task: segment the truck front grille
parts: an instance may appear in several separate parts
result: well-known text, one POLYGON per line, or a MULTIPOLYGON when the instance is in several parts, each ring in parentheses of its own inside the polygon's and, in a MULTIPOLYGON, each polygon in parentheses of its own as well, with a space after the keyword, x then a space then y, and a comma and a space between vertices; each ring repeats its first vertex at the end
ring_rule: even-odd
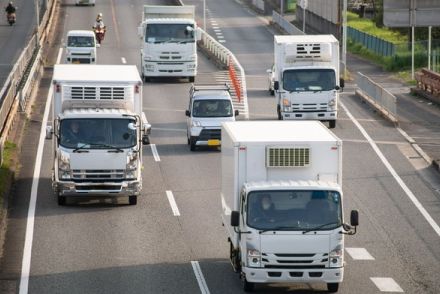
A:
POLYGON ((200 134, 199 136, 199 140, 202 141, 206 141, 212 139, 222 140, 221 139, 221 130, 219 129, 203 129, 200 134))
POLYGON ((72 173, 72 179, 76 182, 95 182, 100 183, 98 182, 113 181, 121 181, 125 178, 125 174, 124 170, 73 170, 72 173))
POLYGON ((267 253, 262 253, 262 263, 265 268, 294 269, 321 269, 327 267, 328 263, 328 253, 316 253, 312 254, 308 253, 300 254, 287 254, 281 253, 277 254, 267 253))
POLYGON ((292 104, 292 107, 293 111, 303 111, 307 112, 321 111, 326 111, 328 107, 328 104, 326 103, 305 103, 303 104, 292 104))

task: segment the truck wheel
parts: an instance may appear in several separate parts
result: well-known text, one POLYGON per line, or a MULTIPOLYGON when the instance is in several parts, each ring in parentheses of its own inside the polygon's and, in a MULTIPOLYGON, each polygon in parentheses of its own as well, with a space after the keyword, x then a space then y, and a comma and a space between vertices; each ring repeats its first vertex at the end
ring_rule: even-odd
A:
POLYGON ((336 120, 330 120, 329 123, 329 128, 332 129, 336 127, 336 120))
POLYGON ((281 112, 280 107, 278 104, 277 109, 278 120, 283 120, 283 118, 281 112))
POLYGON ((275 92, 273 89, 269 88, 269 92, 271 96, 274 96, 275 92))
POLYGON ((60 206, 64 206, 66 203, 66 196, 57 196, 58 205, 60 206))
POLYGON ((129 204, 132 205, 136 205, 137 203, 137 196, 133 195, 134 196, 129 196, 129 204))
POLYGON ((243 290, 246 292, 253 292, 255 287, 255 283, 249 282, 245 279, 247 278, 243 278, 243 290))
POLYGON ((191 151, 195 151, 196 149, 196 139, 191 138, 190 141, 190 149, 191 151))
POLYGON ((339 283, 327 283, 327 286, 328 292, 333 293, 337 292, 339 287, 339 283))
POLYGON ((150 82, 150 78, 146 76, 144 76, 144 81, 146 82, 150 82))
POLYGON ((195 77, 189 77, 189 82, 193 83, 195 81, 195 77))

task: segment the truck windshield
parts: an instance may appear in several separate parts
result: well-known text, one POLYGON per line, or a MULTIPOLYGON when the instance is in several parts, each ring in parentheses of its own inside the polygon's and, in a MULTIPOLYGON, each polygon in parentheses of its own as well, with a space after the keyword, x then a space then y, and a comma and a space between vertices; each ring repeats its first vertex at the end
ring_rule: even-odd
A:
POLYGON ((230 100, 222 99, 214 100, 213 98, 208 100, 195 100, 193 104, 192 113, 192 117, 233 117, 232 105, 230 100))
POLYGON ((137 136, 136 131, 129 128, 129 123, 135 124, 135 120, 129 118, 117 119, 92 119, 65 119, 60 122, 60 134, 59 141, 60 145, 67 148, 96 149, 109 149, 110 147, 117 148, 127 148, 135 146, 137 141, 137 136))
POLYGON ((336 83, 335 71, 331 69, 299 69, 297 70, 288 70, 284 71, 283 76, 283 88, 287 91, 291 92, 296 91, 300 92, 307 91, 315 92, 318 91, 327 91, 335 89, 336 83))
POLYGON ((188 26, 193 29, 193 25, 185 24, 148 24, 146 31, 145 42, 150 43, 158 43, 169 42, 184 43, 195 42, 194 30, 188 30, 188 26))
POLYGON ((67 47, 95 47, 94 39, 93 37, 85 36, 69 36, 68 39, 67 43, 67 47))
POLYGON ((341 197, 339 193, 335 191, 311 190, 306 191, 302 190, 291 190, 287 191, 256 191, 249 193, 247 203, 247 226, 261 230, 276 230, 299 231, 305 231, 312 228, 319 228, 315 230, 327 230, 334 229, 342 225, 341 197))

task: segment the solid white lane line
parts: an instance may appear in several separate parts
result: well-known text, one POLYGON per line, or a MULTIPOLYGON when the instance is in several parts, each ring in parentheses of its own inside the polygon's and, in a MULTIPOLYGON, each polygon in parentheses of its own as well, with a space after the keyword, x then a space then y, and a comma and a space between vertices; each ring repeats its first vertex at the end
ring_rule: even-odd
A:
POLYGON ((404 292, 402 288, 391 278, 372 277, 370 278, 380 291, 385 292, 404 292))
POLYGON ((350 118, 360 131, 370 144, 373 149, 391 174, 404 191, 409 198, 434 230, 440 237, 440 228, 439 226, 430 215, 418 200, 416 197, 400 177, 385 157, 376 144, 360 124, 353 116, 341 101, 340 104, 347 114, 349 118, 350 118))
POLYGON ((345 248, 346 250, 352 258, 352 259, 357 260, 375 260, 373 256, 364 248, 345 248))
MULTIPOLYGON (((22 262, 22 266, 19 290, 19 294, 27 294, 28 292, 32 249, 35 215, 37 196, 40 175, 45 136, 45 131, 49 114, 53 92, 53 86, 50 84, 41 126, 39 140, 32 183, 31 193, 28 211, 25 239, 22 262)), ((60 47, 56 63, 59 63, 61 59, 63 49, 60 47)))
POLYGON ((173 212, 174 216, 180 216, 180 213, 174 198, 172 191, 167 190, 166 193, 168 199, 173 212))
POLYGON ((155 144, 150 144, 153 156, 156 162, 159 162, 160 160, 160 158, 155 144))
POLYGON ((210 292, 208 288, 204 277, 199 264, 198 261, 191 261, 191 262, 195 276, 197 280, 200 290, 202 294, 209 294, 210 292))
POLYGON ((126 59, 123 57, 121 57, 121 60, 123 64, 126 64, 126 59))

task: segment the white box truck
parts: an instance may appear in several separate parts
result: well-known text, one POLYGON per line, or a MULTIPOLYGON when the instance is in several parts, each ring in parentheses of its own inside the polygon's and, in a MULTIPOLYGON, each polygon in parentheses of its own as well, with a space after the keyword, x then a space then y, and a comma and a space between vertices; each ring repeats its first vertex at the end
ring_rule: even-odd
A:
POLYGON ((196 22, 194 18, 195 14, 194 6, 167 6, 145 5, 141 25, 138 29, 138 34, 142 40, 141 53, 141 66, 142 78, 147 81, 154 77, 183 77, 188 78, 190 82, 194 82, 197 71, 197 47, 196 40, 198 35, 196 22))
POLYGON ((59 205, 65 205, 67 196, 79 197, 84 196, 111 197, 128 196, 130 205, 135 205, 142 186, 141 170, 142 166, 142 144, 149 144, 148 135, 151 127, 142 111, 142 83, 136 66, 126 65, 68 65, 55 65, 53 77, 53 124, 47 127, 46 138, 53 138, 53 186, 59 205))
POLYGON ((66 63, 81 64, 96 64, 97 60, 96 41, 94 32, 90 30, 72 30, 67 33, 66 54, 66 63))
POLYGON ((345 224, 343 220, 342 165, 342 142, 319 121, 238 121, 222 123, 222 180, 221 187, 222 221, 225 226, 230 247, 230 257, 234 270, 240 273, 245 291, 252 291, 256 283, 326 283, 329 292, 336 292, 343 279, 344 265, 344 234, 355 234, 358 223, 358 212, 354 209, 351 213, 351 225, 345 224))
POLYGON ((274 84, 275 94, 277 101, 277 109, 278 119, 283 120, 313 120, 328 121, 330 128, 334 128, 336 124, 338 105, 339 90, 344 87, 344 80, 339 78, 339 41, 332 35, 295 35, 283 36, 274 36, 274 84))

